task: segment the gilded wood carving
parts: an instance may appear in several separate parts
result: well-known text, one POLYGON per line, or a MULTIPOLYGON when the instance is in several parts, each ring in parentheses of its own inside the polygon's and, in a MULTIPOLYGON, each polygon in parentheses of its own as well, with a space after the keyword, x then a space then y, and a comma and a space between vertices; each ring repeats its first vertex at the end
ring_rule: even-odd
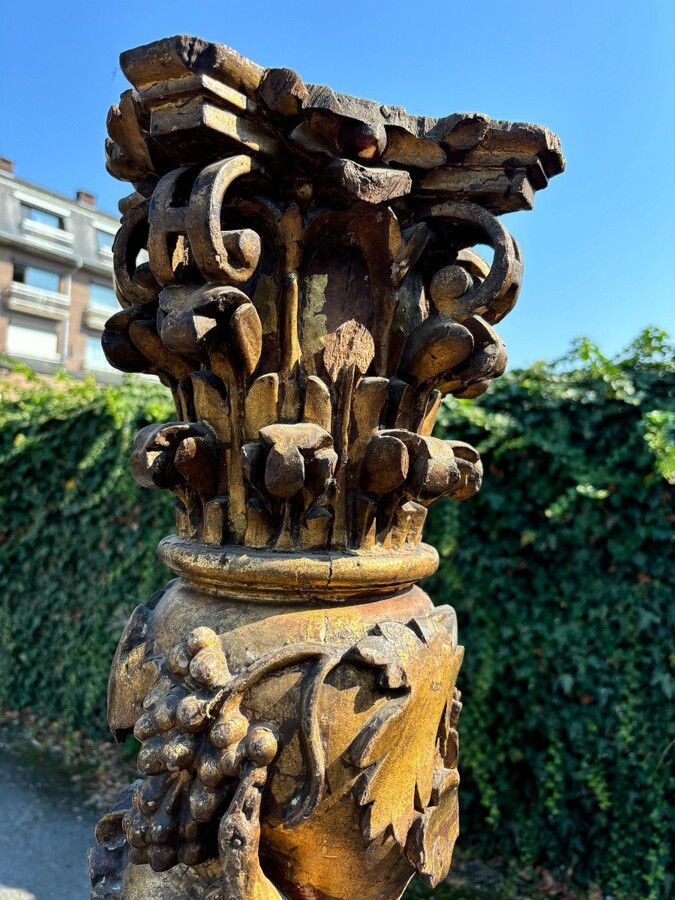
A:
POLYGON ((438 556, 421 539, 427 508, 439 498, 468 499, 481 485, 479 454, 460 440, 439 440, 431 435, 442 396, 476 397, 505 369, 506 350, 494 327, 516 302, 523 270, 518 246, 496 216, 532 206, 533 194, 564 167, 557 139, 542 127, 494 121, 475 113, 432 120, 304 83, 289 69, 263 69, 223 46, 180 35, 122 54, 122 69, 133 85, 108 114, 107 169, 136 189, 120 205, 123 220, 113 248, 120 310, 107 323, 102 343, 109 361, 122 371, 154 373, 173 392, 177 421, 140 430, 130 464, 138 483, 175 493, 176 534, 161 542, 159 554, 179 577, 133 613, 112 664, 108 719, 118 739, 133 732, 141 745, 137 764, 143 776, 100 822, 91 856, 92 897, 331 900, 399 898, 415 871, 431 886, 446 876, 458 830, 458 673, 462 656, 453 608, 434 605, 414 583, 434 571, 438 556), (490 266, 473 248, 482 243, 494 250, 490 266))

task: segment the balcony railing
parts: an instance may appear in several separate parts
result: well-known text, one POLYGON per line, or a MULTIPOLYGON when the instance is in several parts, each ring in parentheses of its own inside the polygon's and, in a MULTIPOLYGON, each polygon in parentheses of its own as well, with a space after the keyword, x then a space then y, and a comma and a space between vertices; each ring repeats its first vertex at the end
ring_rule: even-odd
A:
POLYGON ((69 318, 70 308, 70 299, 68 295, 37 288, 18 282, 12 282, 5 292, 5 304, 8 309, 15 311, 39 316, 50 319, 63 320, 69 318))

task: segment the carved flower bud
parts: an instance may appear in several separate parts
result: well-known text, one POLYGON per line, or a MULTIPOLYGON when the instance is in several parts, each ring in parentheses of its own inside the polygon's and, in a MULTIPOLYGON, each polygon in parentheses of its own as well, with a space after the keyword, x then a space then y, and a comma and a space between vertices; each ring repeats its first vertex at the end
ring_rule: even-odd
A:
POLYGON ((106 358, 111 365, 124 372, 143 372, 148 368, 149 362, 143 353, 136 347, 129 334, 129 328, 136 321, 150 321, 146 319, 147 312, 138 306, 133 306, 116 313, 110 317, 106 323, 101 342, 106 358))
POLYGON ((163 343, 176 353, 188 356, 202 356, 215 348, 239 361, 246 375, 251 374, 259 361, 262 350, 262 326, 257 311, 246 294, 236 288, 209 283, 195 290, 182 285, 174 285, 161 291, 159 302, 158 325, 163 343))
POLYGON ((469 498, 479 490, 482 482, 483 469, 479 454, 471 445, 458 441, 450 441, 460 473, 460 479, 457 487, 452 495, 455 500, 463 500, 469 498))
POLYGON ((473 337, 467 328, 460 324, 431 316, 423 322, 409 335, 404 351, 399 372, 404 379, 414 386, 440 378, 453 370, 470 356, 474 345, 473 337))
POLYGON ((432 501, 450 493, 460 481, 460 474, 457 462, 450 442, 431 437, 421 439, 419 443, 414 464, 411 471, 410 487, 416 497, 423 502, 432 501))
MULTIPOLYGON (((222 242, 229 258, 228 263, 236 269, 242 269, 248 278, 257 268, 261 252, 261 241, 259 235, 251 229, 247 228, 221 232, 222 242)), ((219 273, 215 272, 216 276, 219 277, 219 273)))
POLYGON ((332 448, 326 448, 326 449, 318 451, 306 461, 305 468, 305 486, 314 496, 318 496, 325 491, 335 472, 337 457, 332 448))
POLYGON ((486 392, 490 386, 491 380, 487 378, 485 379, 481 379, 472 383, 460 390, 453 390, 453 395, 458 399, 474 399, 480 396, 486 392))
POLYGON ((272 496, 279 499, 288 499, 298 493, 304 487, 306 476, 305 464, 310 463, 321 453, 322 463, 314 469, 312 481, 314 490, 317 491, 316 476, 322 472, 327 484, 335 468, 337 457, 333 450, 332 438, 324 429, 312 423, 298 423, 296 424, 277 424, 266 427, 260 430, 261 443, 268 452, 265 466, 265 486, 272 496))
POLYGON ((267 458, 265 476, 265 485, 271 495, 279 499, 287 499, 298 493, 303 488, 305 473, 304 459, 297 446, 284 451, 272 446, 267 458))
POLYGON ((131 458, 131 469, 133 477, 143 487, 173 489, 188 480, 200 494, 209 493, 209 484, 213 479, 213 466, 216 451, 214 438, 208 427, 201 423, 172 422, 161 425, 149 425, 140 430, 136 438, 131 458), (198 440, 198 456, 191 451, 186 454, 181 453, 182 444, 194 438, 198 440))
POLYGON ((504 343, 492 327, 483 319, 479 316, 470 316, 464 320, 464 325, 471 333, 474 339, 474 349, 465 364, 453 374, 465 385, 461 391, 453 391, 456 397, 469 398, 478 396, 485 391, 491 379, 498 377, 503 373, 506 367, 507 355, 504 343))
POLYGON ((376 434, 370 441, 366 450, 364 472, 364 487, 368 492, 380 496, 387 494, 403 484, 408 475, 410 460, 408 449, 403 441, 392 435, 376 434))

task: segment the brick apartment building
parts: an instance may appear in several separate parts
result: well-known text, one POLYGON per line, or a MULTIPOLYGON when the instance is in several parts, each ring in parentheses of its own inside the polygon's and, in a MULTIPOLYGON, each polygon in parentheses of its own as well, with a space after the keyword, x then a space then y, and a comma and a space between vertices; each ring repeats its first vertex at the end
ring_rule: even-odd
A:
POLYGON ((63 367, 78 378, 89 372, 102 381, 117 381, 121 376, 107 364, 100 345, 100 336, 106 319, 120 308, 114 296, 112 269, 112 242, 119 223, 116 218, 97 209, 94 195, 81 191, 72 199, 16 177, 12 162, 0 156, 0 352, 25 363, 41 373, 63 367))

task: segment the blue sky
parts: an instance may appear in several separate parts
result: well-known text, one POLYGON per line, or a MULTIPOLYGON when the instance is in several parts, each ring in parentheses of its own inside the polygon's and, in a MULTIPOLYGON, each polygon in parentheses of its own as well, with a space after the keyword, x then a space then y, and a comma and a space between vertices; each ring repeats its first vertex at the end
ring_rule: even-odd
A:
POLYGON ((517 308, 500 326, 513 366, 564 354, 574 336, 589 335, 607 354, 618 351, 649 323, 675 333, 674 222, 675 202, 675 2, 671 0, 570 0, 557 6, 526 0, 513 4, 488 0, 444 0, 371 2, 367 0, 227 3, 144 0, 109 2, 3 2, 0 42, 0 153, 15 160, 18 175, 70 195, 79 187, 97 193, 101 207, 113 211, 125 187, 105 174, 103 156, 106 111, 126 85, 118 66, 119 51, 171 34, 185 32, 228 44, 263 65, 294 67, 305 81, 329 84, 337 90, 407 107, 410 112, 438 116, 460 111, 481 111, 495 118, 534 121, 548 126, 560 135, 569 168, 537 196, 534 212, 508 215, 504 221, 523 246, 526 276, 517 308))

